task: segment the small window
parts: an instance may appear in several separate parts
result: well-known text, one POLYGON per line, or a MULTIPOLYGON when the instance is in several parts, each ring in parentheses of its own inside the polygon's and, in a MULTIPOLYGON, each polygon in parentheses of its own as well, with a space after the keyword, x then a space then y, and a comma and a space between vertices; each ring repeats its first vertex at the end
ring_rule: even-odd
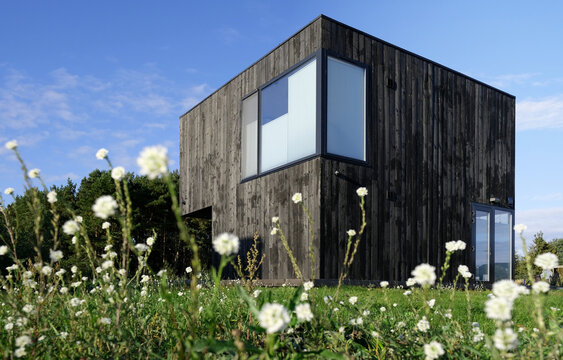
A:
POLYGON ((258 166, 257 155, 258 115, 258 93, 255 93, 243 100, 242 107, 242 120, 241 143, 242 152, 241 167, 242 178, 250 177, 257 174, 257 164, 258 166))
POLYGON ((327 64, 327 153, 366 161, 366 120, 366 93, 365 69, 350 63, 328 56, 327 64))
POLYGON ((316 59, 313 59, 299 68, 264 88, 261 93, 261 121, 260 172, 267 171, 315 153, 316 149, 316 59))

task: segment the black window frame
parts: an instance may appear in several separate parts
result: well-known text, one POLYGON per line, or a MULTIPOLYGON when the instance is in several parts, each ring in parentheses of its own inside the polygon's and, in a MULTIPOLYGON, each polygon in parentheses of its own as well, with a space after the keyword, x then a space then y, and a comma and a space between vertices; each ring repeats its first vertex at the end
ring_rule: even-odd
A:
MULTIPOLYGON (((258 93, 258 100, 257 149, 257 174, 242 178, 241 183, 247 182, 272 173, 282 170, 318 157, 322 157, 363 166, 369 166, 371 158, 369 149, 370 117, 369 109, 370 99, 370 67, 366 64, 346 57, 325 49, 319 49, 278 75, 247 94, 241 99, 240 114, 240 120, 242 125, 242 115, 243 108, 242 104, 244 100, 258 93), (300 67, 313 59, 316 59, 316 119, 315 152, 306 156, 265 171, 261 171, 261 137, 262 127, 261 123, 262 115, 262 90, 277 81, 295 71, 300 67), (365 160, 352 158, 327 152, 327 111, 328 57, 353 64, 364 69, 365 73, 365 113, 365 125, 364 129, 365 143, 365 160)), ((241 143, 242 141, 242 126, 241 127, 241 143)))

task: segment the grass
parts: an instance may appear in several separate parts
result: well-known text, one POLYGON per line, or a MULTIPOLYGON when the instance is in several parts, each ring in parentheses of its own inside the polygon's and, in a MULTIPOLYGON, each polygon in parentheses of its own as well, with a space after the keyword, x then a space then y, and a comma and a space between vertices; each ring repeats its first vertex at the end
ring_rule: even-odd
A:
MULTIPOLYGON (((233 260, 238 248, 238 237, 228 234, 220 241, 213 240, 214 248, 221 256, 219 269, 211 269, 211 275, 201 277, 197 246, 182 221, 174 187, 165 169, 168 161, 160 147, 142 151, 149 157, 138 161, 147 165, 145 171, 150 177, 162 176, 168 184, 181 238, 193 251, 189 284, 185 279, 170 281, 165 271, 156 272, 146 266, 154 241, 158 241, 158 233, 143 246, 131 240, 131 215, 133 208, 126 183, 121 176, 114 177, 117 189, 115 206, 105 208, 101 217, 117 216, 123 228, 119 255, 113 251, 110 231, 106 231, 108 242, 103 254, 95 254, 87 235, 77 221, 74 231, 61 226, 68 237, 75 236, 75 250, 86 254, 92 275, 85 277, 78 268, 61 269, 61 256, 43 258, 40 250, 33 259, 19 259, 15 252, 17 237, 4 209, 0 207, 9 235, 9 241, 0 247, 1 256, 8 256, 15 262, 0 279, 0 324, 4 330, 0 334, 0 356, 7 358, 51 359, 90 358, 186 359, 191 358, 229 359, 325 358, 334 359, 404 359, 408 358, 493 359, 507 358, 560 359, 563 354, 563 291, 531 292, 509 280, 493 284, 494 300, 489 299, 491 291, 468 291, 452 290, 435 285, 435 267, 425 264, 418 265, 410 282, 420 284, 407 289, 375 288, 341 285, 346 273, 341 274, 337 288, 319 287, 306 290, 305 286, 253 289, 252 276, 260 266, 260 254, 252 252, 241 286, 224 286, 219 279, 223 268, 233 260), (137 256, 137 266, 131 266, 128 260, 137 256)), ((38 173, 30 177, 13 141, 9 147, 21 162, 27 187, 33 191, 29 207, 34 222, 37 250, 45 240, 42 234, 51 233, 54 252, 60 240, 55 203, 49 204, 54 220, 51 224, 42 225, 37 189, 32 186, 32 178, 38 177, 46 192, 46 188, 38 173)), ((357 234, 348 234, 346 266, 351 266, 362 230, 357 234)), ((359 188, 360 204, 363 212, 365 189, 359 188)), ((79 219, 73 209, 67 209, 74 219, 79 219)), ((531 274, 531 260, 527 256, 527 269, 531 274)), ((441 269, 448 269, 447 259, 441 269)), ((277 226, 283 242, 283 231, 277 226)))

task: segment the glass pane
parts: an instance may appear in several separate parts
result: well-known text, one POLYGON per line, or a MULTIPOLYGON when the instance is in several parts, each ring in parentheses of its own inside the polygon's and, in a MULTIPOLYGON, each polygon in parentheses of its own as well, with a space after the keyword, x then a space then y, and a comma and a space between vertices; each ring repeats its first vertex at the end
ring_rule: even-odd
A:
POLYGON ((475 235, 475 265, 476 271, 475 278, 479 281, 489 281, 489 213, 484 211, 477 210, 476 212, 475 235))
POLYGON ((266 171, 315 153, 316 149, 316 60, 313 59, 293 72, 278 80, 262 90, 261 111, 261 156, 260 167, 261 171, 266 171))
POLYGON ((257 174, 257 141, 258 119, 258 92, 243 100, 242 109, 242 118, 241 141, 242 152, 241 163, 241 167, 242 179, 257 174))
POLYGON ((511 263, 512 253, 511 249, 512 239, 512 213, 500 210, 496 210, 495 213, 494 250, 495 266, 495 281, 503 279, 511 279, 511 263))
POLYGON ((327 85, 327 152, 360 160, 365 160, 365 70, 361 67, 329 57, 327 61, 328 68, 327 85))

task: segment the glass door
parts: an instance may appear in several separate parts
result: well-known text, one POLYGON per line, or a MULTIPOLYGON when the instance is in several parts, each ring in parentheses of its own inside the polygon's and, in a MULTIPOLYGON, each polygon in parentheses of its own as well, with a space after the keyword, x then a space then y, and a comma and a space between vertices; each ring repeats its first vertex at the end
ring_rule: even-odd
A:
POLYGON ((475 280, 480 281, 495 281, 503 279, 510 279, 512 274, 513 258, 513 210, 487 205, 477 204, 473 204, 472 208, 473 220, 473 254, 475 270, 475 280))

